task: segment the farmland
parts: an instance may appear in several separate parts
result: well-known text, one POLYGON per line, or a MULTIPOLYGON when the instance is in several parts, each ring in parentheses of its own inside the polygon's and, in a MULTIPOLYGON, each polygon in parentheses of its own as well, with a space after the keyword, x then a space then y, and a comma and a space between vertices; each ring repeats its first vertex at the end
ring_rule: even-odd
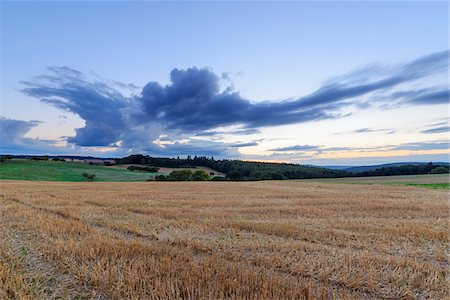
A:
POLYGON ((357 184, 367 184, 371 185, 375 184, 377 185, 381 184, 386 185, 401 185, 422 187, 429 188, 438 188, 449 189, 449 185, 450 179, 449 174, 430 174, 426 175, 414 175, 392 176, 381 176, 359 177, 334 178, 332 179, 313 179, 310 181, 334 183, 357 184))
POLYGON ((157 173, 131 172, 125 169, 114 168, 110 167, 91 165, 85 162, 33 161, 26 159, 12 159, 1 163, 0 168, 0 179, 21 180, 58 181, 74 181, 72 182, 86 181, 82 174, 86 172, 91 173, 96 175, 95 180, 112 182, 143 181, 147 180, 157 173))
POLYGON ((208 182, 76 183, 48 182, 0 181, 0 298, 31 299, 41 298, 148 299, 222 299, 226 298, 277 299, 339 298, 343 299, 422 298, 443 299, 449 294, 448 275, 449 210, 447 190, 395 185, 333 183, 320 181, 208 182))

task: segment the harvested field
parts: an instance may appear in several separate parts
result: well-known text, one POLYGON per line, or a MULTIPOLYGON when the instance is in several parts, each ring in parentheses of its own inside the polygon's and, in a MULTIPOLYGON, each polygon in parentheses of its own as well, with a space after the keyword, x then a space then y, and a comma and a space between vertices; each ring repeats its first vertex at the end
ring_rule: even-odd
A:
POLYGON ((310 179, 313 181, 320 181, 338 183, 346 183, 369 184, 390 184, 394 185, 397 184, 401 185, 408 184, 432 184, 449 183, 450 179, 449 174, 429 174, 427 175, 407 175, 385 176, 359 177, 332 178, 314 179, 310 179))
POLYGON ((402 186, 342 184, 305 181, 225 182, 77 183, 2 181, 0 187, 0 298, 27 299, 41 298, 148 299, 294 299, 339 298, 344 299, 415 298, 443 299, 449 296, 449 271, 448 264, 449 220, 448 191, 402 186))

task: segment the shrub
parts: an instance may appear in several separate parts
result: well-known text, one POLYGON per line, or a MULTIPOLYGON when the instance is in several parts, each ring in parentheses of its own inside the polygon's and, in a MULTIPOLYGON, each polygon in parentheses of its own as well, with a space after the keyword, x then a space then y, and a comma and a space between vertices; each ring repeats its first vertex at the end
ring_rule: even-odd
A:
POLYGON ((39 161, 48 161, 49 159, 49 157, 47 156, 35 156, 30 158, 32 159, 30 160, 39 161))
POLYGON ((241 173, 237 170, 231 170, 231 171, 227 173, 226 178, 230 179, 231 180, 239 180, 241 177, 241 173))
POLYGON ((157 181, 166 181, 167 179, 167 177, 163 175, 158 175, 154 177, 154 180, 157 181))
POLYGON ((275 180, 284 180, 288 178, 282 174, 278 173, 272 173, 271 176, 272 179, 275 180))
POLYGON ((155 173, 159 171, 159 168, 157 167, 150 167, 146 166, 142 167, 141 166, 137 166, 131 165, 133 166, 129 166, 127 169, 131 171, 139 171, 150 172, 155 173))
POLYGON ((104 164, 104 166, 113 166, 114 164, 110 162, 106 161, 102 164, 104 164))
POLYGON ((66 160, 62 158, 52 158, 52 161, 58 161, 65 162, 66 160))
POLYGON ((255 172, 253 177, 254 177, 258 180, 267 180, 271 179, 271 176, 266 172, 262 171, 259 171, 255 172))
POLYGON ((430 171, 431 174, 442 174, 449 173, 449 169, 443 166, 439 166, 435 168, 430 171))
POLYGON ((87 181, 94 181, 94 180, 96 176, 95 174, 83 173, 82 175, 86 180, 87 181))
POLYGON ((172 171, 169 176, 169 180, 182 181, 189 181, 193 180, 193 174, 191 170, 180 170, 178 171, 172 171))
POLYGON ((193 173, 192 177, 194 181, 205 181, 209 179, 209 177, 208 173, 202 170, 198 170, 193 173))
POLYGON ((13 157, 9 155, 1 155, 0 158, 0 162, 3 162, 7 160, 11 160, 13 157))
POLYGON ((222 176, 213 176, 215 177, 211 178, 211 181, 227 181, 227 178, 226 178, 222 176))

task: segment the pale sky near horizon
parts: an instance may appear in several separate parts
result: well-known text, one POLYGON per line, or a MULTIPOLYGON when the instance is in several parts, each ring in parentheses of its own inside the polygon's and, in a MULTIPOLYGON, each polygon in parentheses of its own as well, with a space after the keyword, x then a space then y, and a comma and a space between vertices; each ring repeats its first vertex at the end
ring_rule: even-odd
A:
POLYGON ((1 6, 1 71, 0 152, 20 154, 73 154, 112 157, 138 153, 160 156, 204 155, 217 157, 324 165, 357 165, 407 161, 449 161, 448 59, 448 1, 309 2, 28 2, 2 1, 1 6))

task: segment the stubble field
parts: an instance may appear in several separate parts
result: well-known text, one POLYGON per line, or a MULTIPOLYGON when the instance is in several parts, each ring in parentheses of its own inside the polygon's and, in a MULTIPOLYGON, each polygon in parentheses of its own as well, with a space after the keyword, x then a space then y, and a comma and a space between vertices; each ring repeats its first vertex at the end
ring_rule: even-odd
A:
POLYGON ((0 299, 27 299, 79 298, 108 299, 297 299, 336 298, 345 299, 416 298, 445 299, 449 294, 449 260, 448 256, 449 222, 448 190, 436 190, 404 186, 344 184, 298 181, 229 182, 76 183, 2 181, 0 187, 0 299))

